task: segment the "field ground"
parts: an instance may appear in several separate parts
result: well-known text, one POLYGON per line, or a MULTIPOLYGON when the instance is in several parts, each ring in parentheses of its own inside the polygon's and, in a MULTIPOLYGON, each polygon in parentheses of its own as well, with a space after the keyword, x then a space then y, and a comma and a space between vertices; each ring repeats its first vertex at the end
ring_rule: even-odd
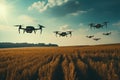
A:
POLYGON ((71 47, 45 47, 21 48, 12 48, 0 49, 0 80, 120 80, 120 44, 116 45, 110 45, 104 46, 106 45, 96 46, 87 46, 79 47, 81 46, 71 47))

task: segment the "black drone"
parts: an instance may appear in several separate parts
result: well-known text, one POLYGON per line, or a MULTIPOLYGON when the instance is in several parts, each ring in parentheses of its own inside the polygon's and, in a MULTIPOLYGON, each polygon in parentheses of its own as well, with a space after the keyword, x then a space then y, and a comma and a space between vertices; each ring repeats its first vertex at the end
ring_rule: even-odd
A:
POLYGON ((85 37, 89 38, 93 38, 94 36, 95 35, 92 35, 88 36, 85 37))
POLYGON ((15 27, 19 27, 18 30, 19 34, 21 29, 22 31, 23 29, 23 33, 26 33, 24 32, 28 33, 32 33, 34 31, 35 34, 37 30, 40 30, 41 35, 42 33, 42 29, 45 28, 45 27, 39 24, 38 23, 39 28, 35 28, 34 26, 26 26, 26 28, 23 28, 23 25, 15 25, 15 27))
POLYGON ((110 32, 106 32, 108 33, 103 33, 103 35, 110 35, 112 33, 110 32))
POLYGON ((97 41, 101 39, 102 38, 93 38, 93 40, 97 41))
POLYGON ((55 35, 56 33, 56 38, 58 34, 60 38, 60 36, 65 37, 66 36, 67 38, 67 35, 70 35, 71 38, 72 34, 72 31, 64 31, 66 32, 58 31, 54 31, 55 35))
POLYGON ((103 28, 105 25, 106 29, 107 27, 108 22, 103 22, 102 24, 98 23, 99 24, 90 23, 89 25, 92 30, 92 26, 95 30, 96 27, 96 29, 103 28))

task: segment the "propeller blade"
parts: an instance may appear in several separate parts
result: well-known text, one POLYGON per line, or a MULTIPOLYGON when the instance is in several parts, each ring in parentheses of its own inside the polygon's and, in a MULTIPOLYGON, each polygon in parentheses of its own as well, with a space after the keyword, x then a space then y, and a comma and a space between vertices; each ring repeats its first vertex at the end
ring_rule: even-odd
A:
POLYGON ((44 28, 46 28, 42 25, 38 24, 38 26, 41 28, 39 29, 44 28))
POLYGON ((22 26, 24 25, 13 25, 16 27, 22 26))

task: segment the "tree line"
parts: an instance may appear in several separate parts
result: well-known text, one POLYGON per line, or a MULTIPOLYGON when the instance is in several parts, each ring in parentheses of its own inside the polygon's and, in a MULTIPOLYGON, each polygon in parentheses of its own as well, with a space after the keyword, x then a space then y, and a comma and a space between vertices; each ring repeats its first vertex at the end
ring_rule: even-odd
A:
POLYGON ((21 47, 57 47, 59 45, 50 43, 49 44, 41 43, 33 44, 35 43, 13 43, 4 42, 0 43, 0 48, 8 48, 21 47))

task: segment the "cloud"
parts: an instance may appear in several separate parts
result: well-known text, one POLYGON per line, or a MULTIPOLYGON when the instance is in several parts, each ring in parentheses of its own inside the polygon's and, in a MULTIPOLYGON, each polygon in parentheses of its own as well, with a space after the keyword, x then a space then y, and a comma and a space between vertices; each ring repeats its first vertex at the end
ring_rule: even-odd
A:
POLYGON ((112 24, 114 26, 120 27, 120 21, 117 22, 112 24))
POLYGON ((43 1, 37 1, 39 2, 34 2, 29 8, 28 6, 28 10, 31 10, 35 9, 41 12, 45 11, 48 7, 49 6, 44 4, 47 4, 43 1))
POLYGON ((86 11, 81 11, 83 10, 80 11, 79 9, 78 11, 68 14, 69 15, 75 16, 83 14, 88 12, 86 11))
POLYGON ((67 0, 48 0, 48 4, 50 7, 59 6, 60 6, 65 3, 69 1, 67 0))
POLYGON ((40 12, 42 12, 48 9, 49 8, 55 7, 56 6, 60 6, 69 1, 67 0, 47 0, 45 1, 40 1, 34 2, 30 7, 29 5, 28 10, 32 10, 35 9, 39 11, 40 12))
POLYGON ((21 21, 25 21, 23 23, 31 24, 29 23, 33 24, 36 23, 36 19, 33 18, 27 15, 23 15, 19 16, 19 18, 21 21))
POLYGON ((40 12, 40 13, 45 12, 55 16, 59 16, 57 17, 62 16, 70 15, 75 16, 80 15, 88 12, 90 10, 83 10, 81 7, 80 1, 78 0, 74 1, 76 0, 45 0, 47 1, 43 0, 45 1, 42 0, 40 1, 34 2, 30 7, 29 5, 28 10, 36 10, 40 12))
POLYGON ((64 25, 60 26, 60 30, 63 31, 68 31, 73 30, 68 26, 70 25, 65 24, 67 25, 64 25))

